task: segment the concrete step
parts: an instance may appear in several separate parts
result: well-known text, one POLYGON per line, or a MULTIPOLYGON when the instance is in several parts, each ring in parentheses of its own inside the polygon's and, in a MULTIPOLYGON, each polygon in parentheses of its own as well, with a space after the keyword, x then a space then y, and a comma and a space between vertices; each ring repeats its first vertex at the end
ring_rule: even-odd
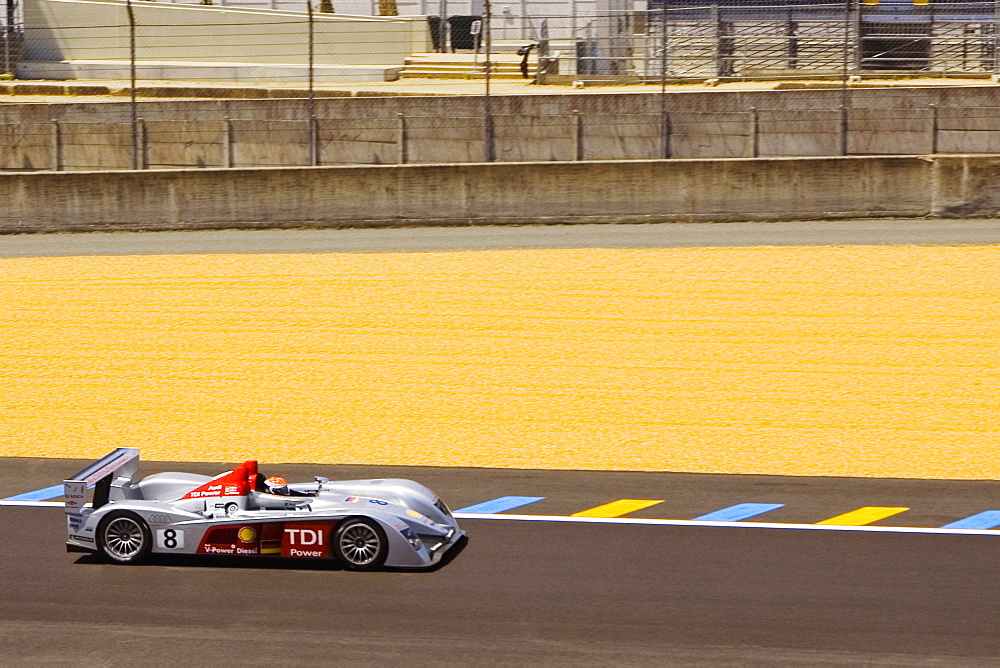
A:
MULTIPOLYGON (((410 78, 437 79, 484 79, 486 75, 482 72, 447 73, 437 72, 428 72, 409 70, 404 69, 400 73, 399 77, 403 79, 410 78)), ((491 79, 496 80, 506 80, 523 79, 519 71, 518 73, 495 73, 491 75, 491 79)))
MULTIPOLYGON (((458 70, 443 70, 428 68, 412 67, 403 69, 398 73, 403 76, 410 75, 417 75, 422 77, 433 76, 444 78, 452 77, 461 78, 469 76, 485 76, 485 71, 481 68, 474 69, 470 68, 458 70)), ((491 70, 491 76, 521 76, 520 70, 491 70)), ((535 68, 529 68, 530 73, 535 68)))
MULTIPOLYGON (((482 66, 486 60, 483 56, 477 59, 470 58, 461 60, 455 59, 443 59, 429 58, 421 56, 412 56, 405 59, 406 65, 419 65, 449 67, 467 67, 482 66)), ((519 58, 515 60, 497 58, 495 57, 490 60, 496 66, 503 66, 514 67, 519 66, 520 62, 519 58)))
MULTIPOLYGON (((408 69, 418 69, 426 71, 451 72, 483 71, 485 68, 483 63, 473 64, 436 63, 418 62, 407 62, 405 66, 408 69)), ((500 63, 493 63, 492 72, 515 72, 519 71, 519 65, 500 63)))

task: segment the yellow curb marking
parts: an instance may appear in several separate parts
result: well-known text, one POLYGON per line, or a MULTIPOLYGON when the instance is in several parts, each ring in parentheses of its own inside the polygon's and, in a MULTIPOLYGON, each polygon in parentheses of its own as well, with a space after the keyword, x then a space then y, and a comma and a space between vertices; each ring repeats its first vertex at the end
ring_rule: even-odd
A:
POLYGON ((617 517, 639 510, 659 504, 663 502, 662 500, 644 500, 622 499, 587 510, 572 514, 573 517, 602 517, 606 518, 617 517))
POLYGON ((907 507, 880 507, 868 506, 818 522, 815 524, 828 525, 860 526, 869 524, 903 512, 910 509, 907 507))

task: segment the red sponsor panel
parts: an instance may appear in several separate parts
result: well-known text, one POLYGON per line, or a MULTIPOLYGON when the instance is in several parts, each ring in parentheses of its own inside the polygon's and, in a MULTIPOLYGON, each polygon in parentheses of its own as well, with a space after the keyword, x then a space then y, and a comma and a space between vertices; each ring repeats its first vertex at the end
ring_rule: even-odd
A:
POLYGON ((330 544, 332 526, 328 523, 285 523, 283 533, 281 555, 285 557, 314 558, 327 558, 331 557, 330 544))
POLYGON ((230 525, 214 528, 208 531, 203 538, 198 550, 198 554, 215 554, 239 556, 252 556, 261 554, 261 525, 245 524, 243 525, 230 525))

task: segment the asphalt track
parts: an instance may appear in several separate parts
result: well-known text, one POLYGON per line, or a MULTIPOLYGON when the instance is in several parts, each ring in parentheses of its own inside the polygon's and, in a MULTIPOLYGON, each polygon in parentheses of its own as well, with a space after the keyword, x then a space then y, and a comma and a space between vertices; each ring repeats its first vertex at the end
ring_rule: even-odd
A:
POLYGON ((758 223, 683 223, 623 225, 500 226, 375 229, 221 230, 184 232, 0 235, 0 257, 24 257, 98 255, 139 255, 189 253, 315 253, 344 252, 421 252, 518 248, 634 248, 699 247, 942 244, 1000 244, 1000 221, 989 219, 974 220, 864 219, 860 220, 758 223))
MULTIPOLYGON (((4 602, 0 609, 2 664, 97 665, 299 664, 318 660, 334 665, 996 665, 1000 659, 997 608, 1000 586, 995 574, 1000 535, 988 536, 477 520, 462 521, 471 538, 468 548, 446 567, 431 573, 351 573, 304 563, 218 561, 191 557, 138 567, 117 567, 63 551, 64 519, 59 507, 0 507, 0 556, 3 560, 4 602)), ((668 499, 673 516, 689 516, 737 499, 782 499, 799 515, 782 518, 813 521, 853 503, 902 502, 913 507, 912 525, 928 525, 994 505, 1000 483, 702 475, 286 465, 272 468, 294 480, 321 473, 335 478, 406 476, 426 482, 455 508, 505 494, 545 494, 548 505, 531 512, 565 514, 621 497, 668 499)), ((1 496, 52 485, 85 462, 60 460, 4 459, 1 496)), ((144 463, 143 474, 169 468, 215 474, 225 465, 144 463)))
MULTIPOLYGON (((348 573, 301 563, 247 563, 191 559, 123 569, 65 552, 63 515, 58 508, 0 507, 0 552, 4 598, 0 610, 0 664, 99 665, 235 663, 269 665, 320 661, 335 665, 798 665, 991 666, 1000 663, 996 566, 1000 536, 690 526, 464 520, 471 544, 451 565, 432 573, 348 573)), ((293 479, 321 473, 337 478, 402 475, 426 482, 454 507, 515 493, 547 497, 525 513, 565 515, 616 499, 665 499, 664 504, 629 516, 690 518, 737 502, 755 501, 785 504, 768 517, 776 522, 810 523, 865 505, 908 506, 911 510, 878 524, 933 528, 996 506, 999 483, 672 474, 286 466, 280 472, 293 479)), ((343 231, 228 232, 0 237, 0 256, 265 252, 404 251, 520 247, 901 244, 987 244, 1000 242, 996 221, 856 221, 817 223, 343 231)), ((0 498, 52 485, 79 468, 80 461, 0 459, 0 498)), ((143 473, 170 468, 215 473, 220 465, 150 463, 143 473)))

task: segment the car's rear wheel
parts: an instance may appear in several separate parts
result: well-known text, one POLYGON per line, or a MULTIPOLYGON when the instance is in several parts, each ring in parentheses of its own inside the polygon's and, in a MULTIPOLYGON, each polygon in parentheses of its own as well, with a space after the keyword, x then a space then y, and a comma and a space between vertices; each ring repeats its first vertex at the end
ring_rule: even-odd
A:
POLYGON ((372 520, 361 518, 353 518, 344 521, 336 531, 334 542, 334 548, 337 557, 343 566, 349 570, 367 571, 376 570, 383 566, 386 560, 388 552, 388 543, 384 532, 380 526, 372 520))
POLYGON ((126 511, 115 511, 110 513, 100 522, 97 533, 98 545, 102 553, 112 562, 131 565, 143 562, 149 557, 152 549, 152 538, 150 530, 144 520, 134 513, 126 511))

